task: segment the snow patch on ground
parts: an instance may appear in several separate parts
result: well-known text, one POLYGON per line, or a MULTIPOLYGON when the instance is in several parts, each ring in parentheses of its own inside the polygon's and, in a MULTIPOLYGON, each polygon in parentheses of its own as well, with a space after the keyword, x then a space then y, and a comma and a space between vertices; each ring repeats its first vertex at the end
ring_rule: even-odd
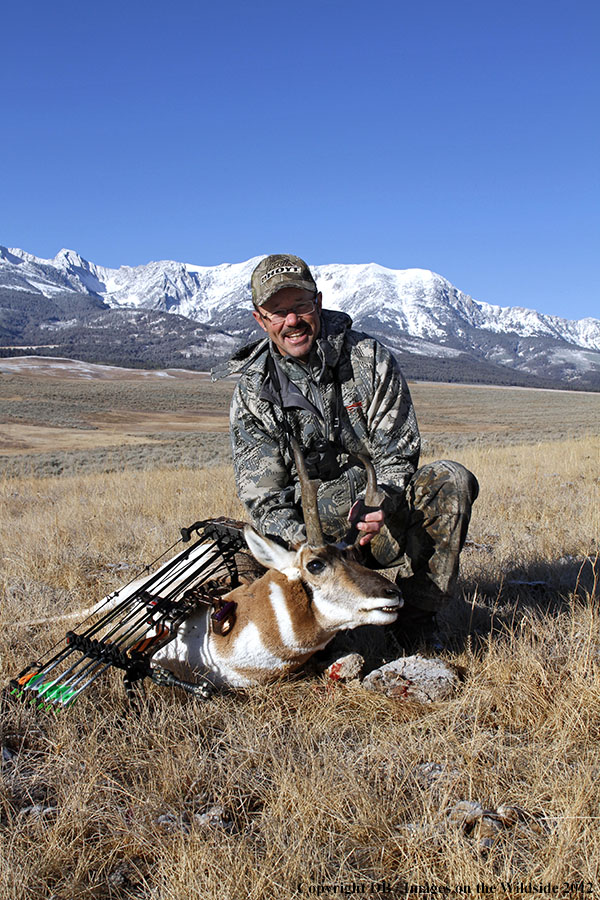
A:
POLYGON ((0 373, 13 374, 69 376, 78 378, 93 379, 129 379, 140 380, 174 378, 199 378, 206 381, 209 377, 209 373, 182 369, 155 370, 133 369, 122 367, 87 363, 82 361, 65 358, 32 356, 0 358, 0 373))

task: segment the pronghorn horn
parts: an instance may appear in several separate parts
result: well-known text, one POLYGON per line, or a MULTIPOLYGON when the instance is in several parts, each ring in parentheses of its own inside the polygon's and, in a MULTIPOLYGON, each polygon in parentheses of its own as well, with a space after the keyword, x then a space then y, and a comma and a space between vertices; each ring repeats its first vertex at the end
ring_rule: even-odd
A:
POLYGON ((317 494, 317 482, 310 479, 301 449, 296 439, 292 437, 290 441, 293 452, 300 485, 304 520, 306 529, 308 545, 312 547, 323 547, 325 543, 318 511, 317 494))
POLYGON ((371 507, 380 507, 385 499, 385 495, 383 491, 377 489, 377 479, 374 467, 369 457, 360 453, 359 458, 366 470, 367 474, 367 483, 365 497, 364 501, 366 506, 371 507))

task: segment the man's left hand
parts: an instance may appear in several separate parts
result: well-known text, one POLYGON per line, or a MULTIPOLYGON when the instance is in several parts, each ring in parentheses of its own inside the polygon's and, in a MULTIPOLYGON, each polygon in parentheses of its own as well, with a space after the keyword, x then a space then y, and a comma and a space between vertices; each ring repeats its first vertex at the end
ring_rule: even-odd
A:
MULTIPOLYGON (((384 523, 385 516, 382 509, 378 509, 374 511, 366 513, 365 517, 354 524, 359 531, 364 532, 363 536, 359 539, 359 544, 363 546, 369 543, 381 529, 384 523)), ((354 504, 348 516, 349 521, 352 522, 352 516, 357 504, 354 504)))

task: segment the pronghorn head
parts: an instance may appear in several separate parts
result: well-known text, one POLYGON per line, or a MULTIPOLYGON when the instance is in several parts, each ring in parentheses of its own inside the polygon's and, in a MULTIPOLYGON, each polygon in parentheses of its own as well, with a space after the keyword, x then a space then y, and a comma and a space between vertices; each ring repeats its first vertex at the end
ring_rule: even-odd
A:
MULTIPOLYGON (((248 526, 245 531, 246 542, 255 559, 269 569, 278 571, 291 583, 301 583, 310 605, 312 614, 323 631, 333 632, 369 624, 384 625, 393 623, 403 602, 398 588, 389 580, 359 563, 357 547, 344 543, 333 545, 325 541, 318 513, 316 482, 309 479, 304 460, 297 442, 291 439, 300 483, 307 541, 290 550, 271 540, 260 535, 248 526)), ((372 507, 380 505, 383 496, 377 490, 374 468, 368 458, 361 457, 369 475, 365 503, 372 507)))
POLYGON ((403 602, 398 588, 390 581, 378 573, 368 569, 358 562, 354 548, 341 549, 334 545, 310 546, 307 542, 290 551, 256 532, 248 525, 245 530, 246 541, 253 556, 263 565, 282 574, 292 586, 295 582, 305 590, 294 595, 306 596, 312 615, 323 632, 333 633, 343 629, 350 629, 365 625, 384 625, 393 623, 403 602))

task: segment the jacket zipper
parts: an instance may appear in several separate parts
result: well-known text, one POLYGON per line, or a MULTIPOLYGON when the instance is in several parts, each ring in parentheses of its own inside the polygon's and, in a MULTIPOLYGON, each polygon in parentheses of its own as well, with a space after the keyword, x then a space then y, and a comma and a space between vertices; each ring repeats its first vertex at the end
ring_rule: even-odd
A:
POLYGON ((310 375, 308 377, 308 383, 312 401, 320 413, 323 421, 324 431, 324 439, 329 441, 330 437, 329 425, 325 413, 323 401, 321 394, 318 387, 315 383, 310 375))

